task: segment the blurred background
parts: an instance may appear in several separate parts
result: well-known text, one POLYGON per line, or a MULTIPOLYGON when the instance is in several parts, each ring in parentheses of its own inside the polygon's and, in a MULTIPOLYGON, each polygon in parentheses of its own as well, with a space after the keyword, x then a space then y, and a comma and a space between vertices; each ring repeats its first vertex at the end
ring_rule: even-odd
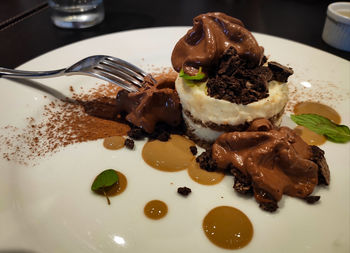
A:
POLYGON ((220 11, 242 20, 248 29, 252 31, 276 36, 288 39, 312 46, 346 59, 350 61, 350 53, 338 50, 329 46, 322 40, 321 36, 326 16, 327 6, 334 1, 320 0, 193 0, 189 1, 181 0, 154 0, 150 1, 138 0, 104 0, 105 17, 103 22, 91 28, 79 29, 64 29, 54 26, 50 18, 51 11, 46 0, 0 0, 0 67, 14 68, 33 58, 56 48, 84 39, 105 34, 126 30, 150 27, 169 26, 191 26, 193 17, 199 14, 207 12, 220 11))

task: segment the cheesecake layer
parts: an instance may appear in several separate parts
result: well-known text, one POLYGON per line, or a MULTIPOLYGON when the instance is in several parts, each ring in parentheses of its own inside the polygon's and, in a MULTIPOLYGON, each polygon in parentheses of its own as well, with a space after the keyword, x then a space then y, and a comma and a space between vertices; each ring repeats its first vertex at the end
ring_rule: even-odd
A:
POLYGON ((207 95, 206 92, 206 82, 199 84, 193 84, 178 76, 175 83, 175 86, 181 102, 184 111, 188 111, 193 118, 200 121, 205 125, 209 123, 213 123, 217 125, 229 125, 234 126, 244 124, 258 118, 265 118, 269 119, 280 113, 284 108, 288 100, 288 90, 287 83, 283 83, 276 81, 270 81, 268 84, 269 96, 258 101, 250 103, 246 105, 232 103, 228 101, 214 98, 207 95))

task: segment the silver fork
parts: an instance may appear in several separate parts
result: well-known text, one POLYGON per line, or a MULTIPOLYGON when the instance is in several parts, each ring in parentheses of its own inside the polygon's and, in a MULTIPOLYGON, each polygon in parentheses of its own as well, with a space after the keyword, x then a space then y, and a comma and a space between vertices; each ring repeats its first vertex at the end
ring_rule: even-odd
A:
POLYGON ((9 69, 0 67, 0 77, 13 78, 24 78, 28 79, 56 77, 64 75, 81 74, 96 77, 115 84, 130 92, 136 92, 142 85, 144 78, 148 74, 134 65, 118 58, 102 55, 97 55, 95 56, 91 56, 84 59, 67 68, 49 71, 25 71, 9 69))

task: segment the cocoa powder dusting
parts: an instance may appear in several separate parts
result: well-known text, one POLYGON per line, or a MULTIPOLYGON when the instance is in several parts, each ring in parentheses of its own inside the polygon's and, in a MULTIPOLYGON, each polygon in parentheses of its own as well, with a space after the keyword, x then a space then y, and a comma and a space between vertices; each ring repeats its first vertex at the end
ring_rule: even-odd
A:
POLYGON ((332 82, 323 80, 314 80, 310 79, 305 81, 311 84, 311 87, 306 87, 301 84, 305 79, 306 74, 302 76, 295 75, 295 80, 288 82, 289 92, 289 100, 284 111, 292 113, 295 105, 301 102, 308 101, 316 102, 324 104, 336 109, 338 104, 350 98, 350 93, 344 89, 341 85, 333 84, 332 82))
POLYGON ((23 165, 32 164, 35 159, 57 151, 61 148, 71 144, 95 140, 107 137, 119 135, 125 135, 130 130, 129 126, 118 121, 118 117, 106 119, 87 114, 84 108, 87 104, 93 107, 95 103, 100 107, 112 108, 111 103, 113 103, 118 87, 111 84, 102 84, 84 94, 75 93, 73 87, 69 87, 72 94, 73 101, 62 101, 57 99, 53 100, 49 98, 51 101, 42 108, 42 115, 36 119, 32 117, 26 118, 26 127, 22 129, 12 126, 6 126, 1 128, 0 141, 0 150, 4 159, 16 162, 23 165))

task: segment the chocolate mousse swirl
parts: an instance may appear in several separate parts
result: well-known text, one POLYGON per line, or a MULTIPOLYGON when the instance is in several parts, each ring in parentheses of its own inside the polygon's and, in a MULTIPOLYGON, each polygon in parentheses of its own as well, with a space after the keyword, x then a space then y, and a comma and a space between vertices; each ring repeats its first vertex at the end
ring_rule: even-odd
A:
POLYGON ((204 70, 209 69, 214 65, 216 65, 219 59, 228 48, 233 46, 241 57, 248 62, 249 67, 259 66, 262 60, 264 49, 260 47, 252 34, 246 29, 241 21, 237 19, 220 12, 214 12, 212 13, 203 14, 193 18, 193 28, 189 30, 185 36, 180 39, 173 50, 171 60, 174 68, 178 73, 183 67, 185 74, 194 75, 198 72, 199 67, 203 67, 204 70))
POLYGON ((173 81, 163 79, 161 82, 156 83, 149 77, 145 77, 144 86, 138 92, 130 93, 123 89, 119 90, 116 99, 116 103, 115 110, 117 114, 123 113, 127 113, 125 117, 127 121, 149 133, 153 133, 157 123, 163 122, 173 127, 178 126, 182 121, 180 100, 175 90, 173 81))
POLYGON ((275 211, 277 208, 277 202, 281 199, 283 194, 300 198, 307 198, 313 191, 316 185, 322 183, 329 184, 329 170, 324 158, 322 150, 315 146, 309 146, 293 131, 286 127, 274 128, 268 120, 264 119, 256 119, 246 132, 234 132, 222 134, 216 141, 212 148, 212 157, 218 167, 224 169, 229 168, 235 177, 235 189, 242 193, 253 191, 255 198, 262 208, 269 211, 275 211), (319 180, 323 178, 326 180, 319 180))

